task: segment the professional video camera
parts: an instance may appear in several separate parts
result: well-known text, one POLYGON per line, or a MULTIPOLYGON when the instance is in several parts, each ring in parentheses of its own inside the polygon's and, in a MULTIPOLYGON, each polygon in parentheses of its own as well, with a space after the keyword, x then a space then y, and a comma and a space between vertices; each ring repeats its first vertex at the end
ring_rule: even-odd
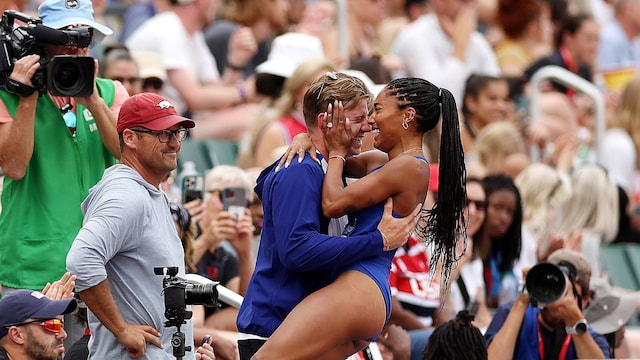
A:
POLYGON ((154 267, 154 274, 164 276, 163 283, 163 291, 165 306, 165 317, 167 320, 164 325, 166 327, 176 326, 177 330, 172 336, 171 342, 173 349, 173 354, 178 359, 184 357, 186 351, 191 351, 191 346, 185 346, 185 334, 180 331, 181 325, 186 323, 186 320, 192 318, 192 312, 186 310, 186 305, 195 305, 220 306, 218 299, 217 282, 213 282, 203 285, 194 283, 176 276, 178 272, 178 267, 154 267))
POLYGON ((17 60, 25 56, 35 54, 40 56, 40 66, 31 80, 34 88, 41 94, 48 92, 55 96, 88 97, 93 93, 93 87, 95 66, 93 58, 86 56, 63 55, 47 57, 43 44, 74 46, 85 49, 90 43, 93 29, 86 26, 75 27, 65 30, 54 29, 42 24, 41 20, 20 12, 6 9, 0 21, 0 84, 6 84, 17 60), (24 23, 24 25, 15 24, 16 19, 24 23))
POLYGON ((525 286, 533 302, 540 306, 553 303, 563 297, 567 291, 567 281, 571 281, 573 284, 574 293, 577 294, 575 287, 575 271, 570 264, 563 264, 557 265, 547 262, 543 262, 537 264, 531 268, 527 274, 525 281, 525 286))

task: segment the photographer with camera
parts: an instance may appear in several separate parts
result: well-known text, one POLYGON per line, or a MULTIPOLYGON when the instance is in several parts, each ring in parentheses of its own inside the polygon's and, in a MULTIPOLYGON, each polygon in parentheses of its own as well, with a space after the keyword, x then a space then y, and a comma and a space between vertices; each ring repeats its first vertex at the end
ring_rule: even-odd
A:
POLYGON ((526 291, 521 291, 514 302, 499 307, 485 333, 490 359, 602 359, 610 357, 610 348, 604 336, 596 332, 588 325, 583 312, 589 302, 590 296, 589 286, 591 275, 591 264, 579 251, 561 249, 552 253, 547 259, 548 263, 540 263, 525 272, 526 291))
POLYGON ((89 47, 111 33, 110 29, 93 21, 91 0, 46 0, 38 8, 39 20, 14 11, 6 11, 0 23, 0 79, 0 83, 7 83, 0 91, 0 164, 6 175, 2 195, 2 212, 0 216, 0 284, 5 295, 16 288, 41 290, 49 278, 61 276, 65 271, 65 257, 75 236, 82 225, 81 203, 91 187, 97 183, 106 168, 116 163, 119 156, 119 148, 116 128, 116 117, 121 105, 128 96, 123 86, 110 80, 95 78, 95 60, 86 56, 89 47))
MULTIPOLYGON (((174 224, 166 194, 159 188, 160 184, 177 166, 177 158, 188 129, 195 125, 192 121, 178 115, 172 103, 157 94, 141 93, 131 97, 123 104, 117 123, 121 152, 121 162, 105 171, 102 180, 93 188, 81 206, 86 219, 67 256, 67 266, 76 277, 76 290, 89 309, 89 326, 91 333, 89 344, 90 359, 122 359, 128 353, 131 358, 158 359, 174 359, 174 339, 181 337, 183 346, 194 345, 192 320, 187 316, 173 318, 175 309, 164 305, 180 298, 167 295, 180 293, 179 287, 171 286, 171 291, 166 290, 169 281, 153 272, 160 266, 173 270, 169 275, 184 278, 185 274, 184 250, 174 224), (172 322, 165 326, 165 317, 172 322), (163 305, 162 293, 166 295, 163 305)), ((187 352, 184 359, 194 359, 194 352, 187 352)), ((191 307, 185 306, 178 315, 189 312, 191 307)))

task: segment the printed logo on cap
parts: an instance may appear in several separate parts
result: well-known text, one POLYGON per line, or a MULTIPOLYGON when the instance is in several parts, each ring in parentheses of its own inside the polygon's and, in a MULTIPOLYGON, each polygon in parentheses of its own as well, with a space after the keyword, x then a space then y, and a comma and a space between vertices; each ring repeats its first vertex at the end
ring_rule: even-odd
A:
POLYGON ((175 107, 167 100, 162 100, 162 101, 155 105, 157 107, 162 110, 171 108, 175 107))
POLYGON ((65 7, 68 9, 75 9, 79 8, 79 1, 77 0, 66 0, 65 3, 65 7))

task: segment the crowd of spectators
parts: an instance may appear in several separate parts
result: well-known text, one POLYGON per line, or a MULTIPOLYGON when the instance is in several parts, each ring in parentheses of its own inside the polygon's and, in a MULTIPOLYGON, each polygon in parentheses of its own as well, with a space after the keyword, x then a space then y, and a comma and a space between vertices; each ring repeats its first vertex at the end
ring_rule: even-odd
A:
MULTIPOLYGON (((640 235, 640 1, 625 0, 347 0, 345 8, 331 0, 129 0, 79 1, 88 25, 104 41, 92 43, 91 49, 47 50, 57 54, 90 55, 97 59, 96 95, 88 98, 52 97, 53 102, 0 90, 0 195, 0 289, 5 296, 16 289, 36 290, 65 273, 65 256, 82 224, 80 204, 104 172, 121 157, 114 122, 126 97, 153 91, 174 103, 179 114, 195 122, 184 143, 233 142, 233 162, 206 170, 202 198, 182 205, 179 172, 186 161, 198 161, 184 150, 163 189, 176 202, 174 216, 187 252, 187 271, 199 273, 243 295, 253 272, 262 223, 260 200, 252 193, 258 173, 281 156, 296 134, 307 132, 301 105, 308 86, 328 71, 344 72, 362 79, 374 96, 391 80, 403 77, 420 77, 453 93, 458 111, 467 174, 466 233, 458 252, 460 257, 449 292, 442 297, 441 287, 450 288, 439 279, 429 261, 433 248, 412 238, 396 254, 391 273, 392 309, 389 324, 376 343, 376 349, 397 359, 408 358, 431 358, 427 339, 469 330, 472 337, 491 329, 486 346, 501 344, 500 326, 513 326, 508 308, 534 314, 528 307, 530 299, 520 292, 529 268, 545 261, 558 249, 576 251, 588 259, 592 285, 581 283, 577 305, 591 326, 589 333, 603 331, 610 348, 604 355, 640 357, 636 331, 627 331, 627 341, 616 335, 634 315, 624 306, 636 300, 635 289, 613 288, 599 249, 613 243, 639 243, 640 235), (228 185, 246 188, 248 208, 239 219, 223 208, 221 192, 228 185), (69 103, 77 116, 77 126, 55 128, 46 116, 69 103), (562 68, 567 77, 543 79, 535 89, 530 82, 537 72, 550 65, 562 68), (618 316, 617 326, 599 326, 606 318, 618 316), (490 325, 497 310, 503 323, 490 325), (79 159, 71 164, 62 156, 79 159), (56 143, 50 137, 64 137, 56 143)), ((211 334, 218 359, 237 359, 235 308, 195 310, 195 337, 211 334)), ((12 1, 2 6, 43 18, 44 24, 63 30, 79 24, 50 17, 68 0, 12 1)), ((441 154, 438 127, 423 136, 424 153, 437 175, 441 154)), ((37 61, 31 54, 17 62, 12 78, 29 86, 37 61)), ((373 148, 372 131, 361 131, 354 141, 363 151, 373 148)), ((438 188, 433 176, 425 204, 433 204, 438 188)), ((83 335, 70 329, 64 342, 70 344, 83 335)))

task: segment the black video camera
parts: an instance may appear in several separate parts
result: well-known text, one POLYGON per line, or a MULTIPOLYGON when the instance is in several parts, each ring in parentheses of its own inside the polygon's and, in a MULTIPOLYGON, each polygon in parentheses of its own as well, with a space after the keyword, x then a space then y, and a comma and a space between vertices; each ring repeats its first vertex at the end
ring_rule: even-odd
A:
POLYGON ((195 305, 220 306, 218 300, 217 281, 210 284, 195 284, 182 278, 176 276, 178 272, 178 267, 154 267, 154 274, 164 276, 163 283, 163 291, 165 306, 165 317, 167 320, 164 325, 166 327, 174 326, 178 329, 172 336, 171 342, 174 356, 179 359, 184 357, 186 351, 191 351, 191 346, 185 346, 185 334, 180 331, 180 326, 192 317, 192 312, 186 310, 186 305, 195 305))
POLYGON ((91 41, 93 28, 85 26, 75 27, 65 30, 54 29, 42 24, 41 20, 14 10, 6 10, 0 21, 0 83, 5 85, 17 60, 25 56, 34 54, 40 56, 40 66, 31 80, 34 88, 41 94, 48 92, 55 96, 82 97, 88 97, 93 93, 95 65, 93 58, 88 56, 63 55, 48 57, 43 46, 44 44, 55 45, 75 46, 79 48, 87 48, 91 41), (25 25, 14 24, 16 19, 20 21, 25 25))

